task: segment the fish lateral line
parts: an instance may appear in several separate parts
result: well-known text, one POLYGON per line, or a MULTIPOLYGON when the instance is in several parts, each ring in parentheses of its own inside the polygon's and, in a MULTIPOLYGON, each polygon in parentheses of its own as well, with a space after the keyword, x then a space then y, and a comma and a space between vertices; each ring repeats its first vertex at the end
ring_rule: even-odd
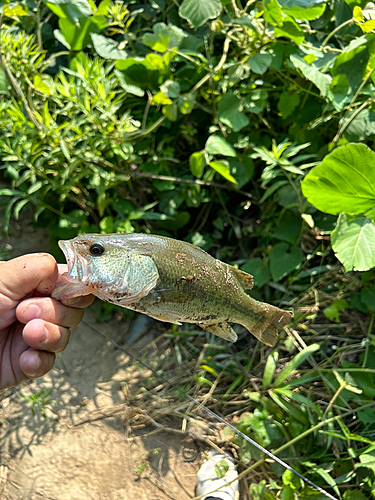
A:
POLYGON ((138 358, 118 343, 104 334, 98 329, 84 320, 81 321, 98 333, 104 338, 109 341, 115 346, 121 350, 131 358, 153 373, 157 378, 161 379, 171 387, 176 390, 188 400, 204 411, 204 412, 231 429, 234 433, 244 439, 263 453, 286 469, 290 471, 309 485, 331 500, 336 500, 338 499, 314 483, 301 474, 281 459, 263 447, 258 443, 243 433, 231 424, 211 410, 196 400, 162 375, 159 374, 146 363, 138 358))

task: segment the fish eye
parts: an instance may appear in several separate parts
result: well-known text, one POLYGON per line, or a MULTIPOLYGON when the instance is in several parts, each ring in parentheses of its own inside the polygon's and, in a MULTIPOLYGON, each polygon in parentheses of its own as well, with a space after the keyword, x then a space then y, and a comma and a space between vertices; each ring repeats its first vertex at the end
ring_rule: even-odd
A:
POLYGON ((98 243, 95 243, 91 245, 89 250, 91 254, 97 256, 97 255, 101 255, 103 254, 105 250, 104 246, 98 243))

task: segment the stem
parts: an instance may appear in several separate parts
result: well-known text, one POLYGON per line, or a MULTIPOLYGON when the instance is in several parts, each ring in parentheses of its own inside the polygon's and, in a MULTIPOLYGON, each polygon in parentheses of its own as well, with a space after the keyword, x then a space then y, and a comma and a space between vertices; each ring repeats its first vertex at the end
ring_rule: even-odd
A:
POLYGON ((37 41, 39 49, 40 50, 42 51, 43 49, 42 37, 41 32, 40 13, 40 0, 37 5, 36 20, 36 25, 37 41))
POLYGON ((375 98, 371 97, 371 98, 367 99, 350 117, 342 126, 341 128, 336 135, 333 140, 334 143, 337 143, 341 135, 360 112, 369 104, 373 101, 375 100, 375 98))
POLYGON ((330 39, 342 28, 345 26, 352 24, 354 22, 353 18, 351 18, 335 28, 326 38, 323 42, 321 46, 321 49, 324 53, 324 48, 327 44, 330 39))
POLYGON ((361 83, 356 92, 351 102, 350 103, 350 107, 355 102, 359 94, 368 81, 372 74, 375 70, 375 67, 371 69, 371 70, 365 78, 361 83))

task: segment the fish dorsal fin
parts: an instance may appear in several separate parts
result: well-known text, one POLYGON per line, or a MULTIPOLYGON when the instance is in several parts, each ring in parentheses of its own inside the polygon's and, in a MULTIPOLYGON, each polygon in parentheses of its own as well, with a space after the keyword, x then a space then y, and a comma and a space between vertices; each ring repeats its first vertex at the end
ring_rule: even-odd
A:
POLYGON ((227 264, 227 265, 230 270, 235 276, 244 290, 250 290, 252 289, 254 285, 253 276, 232 266, 227 264))

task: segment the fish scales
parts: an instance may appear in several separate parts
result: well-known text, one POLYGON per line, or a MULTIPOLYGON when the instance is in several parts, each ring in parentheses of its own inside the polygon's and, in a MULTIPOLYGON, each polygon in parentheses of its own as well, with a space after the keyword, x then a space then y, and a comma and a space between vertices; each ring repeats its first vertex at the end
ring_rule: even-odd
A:
POLYGON ((231 341, 236 341, 237 335, 227 322, 240 323, 260 340, 268 345, 272 345, 276 342, 278 329, 290 321, 292 314, 271 305, 257 301, 248 295, 244 290, 252 288, 252 276, 216 259, 198 247, 185 242, 157 235, 131 234, 93 235, 81 235, 73 240, 59 242, 68 262, 69 271, 66 284, 54 291, 54 298, 64 298, 92 293, 101 299, 148 315, 159 320, 180 324, 184 322, 196 324, 210 332, 231 341))

